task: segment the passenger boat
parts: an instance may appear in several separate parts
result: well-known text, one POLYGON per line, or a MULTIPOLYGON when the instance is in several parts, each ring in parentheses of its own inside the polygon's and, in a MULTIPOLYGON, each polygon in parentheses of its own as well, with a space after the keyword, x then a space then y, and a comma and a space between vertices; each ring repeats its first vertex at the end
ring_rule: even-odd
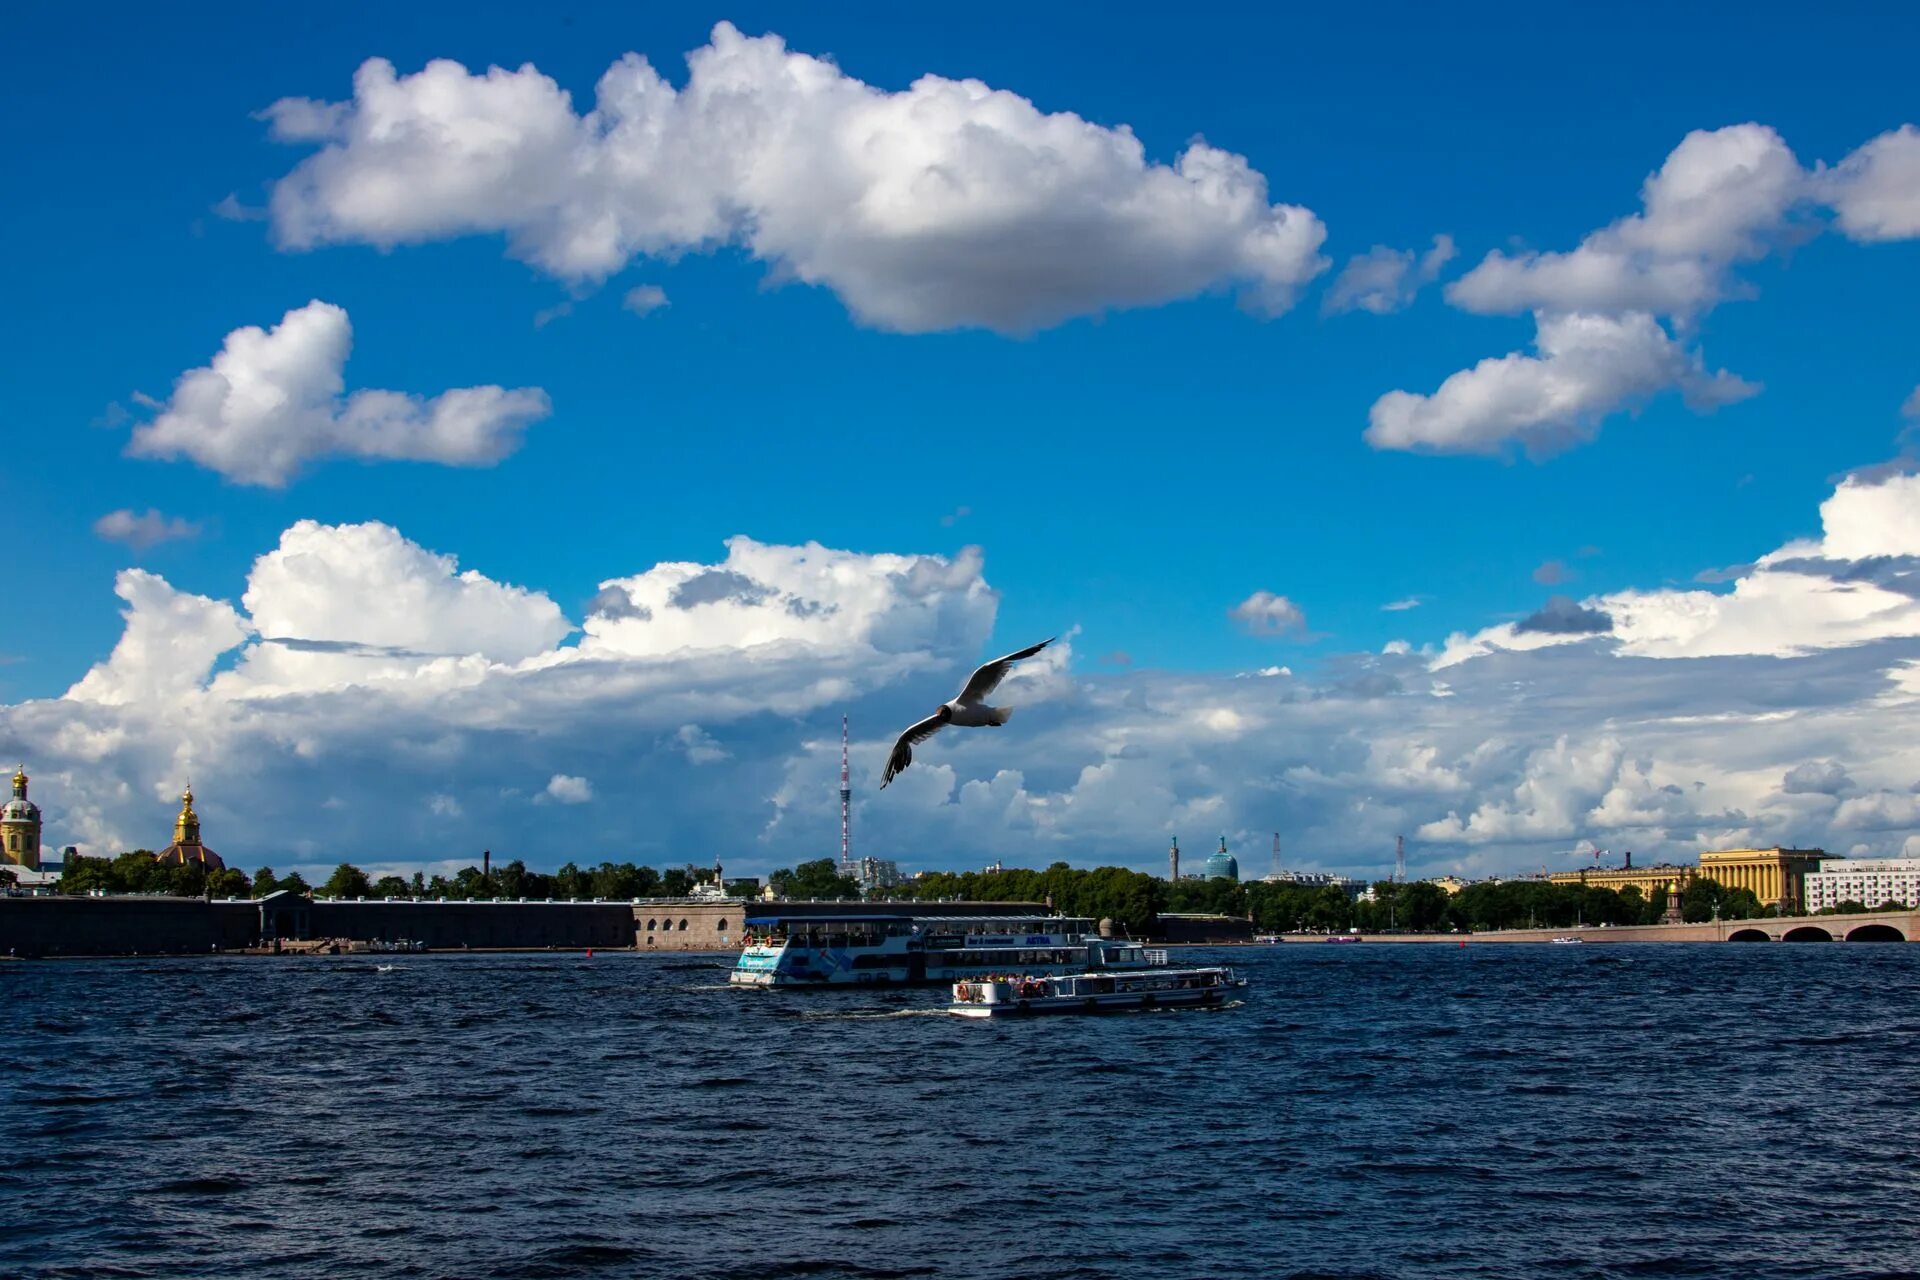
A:
POLYGON ((1146 963, 1138 945, 1103 942, 1092 919, 1053 916, 963 917, 872 915, 824 917, 796 915, 748 917, 743 947, 728 981, 736 986, 803 987, 878 985, 946 985, 961 979, 1019 971, 1030 975, 1066 973, 1089 968, 1092 950, 1104 947, 1116 966, 1130 949, 1137 967, 1146 963))
POLYGON ((1549 940, 1553 944, 1561 945, 1572 944, 1583 944, 1585 939, 1578 936, 1558 936, 1549 940))
POLYGON ((1362 936, 1357 934, 1337 934, 1328 936, 1326 941, 1330 943, 1359 943, 1363 941, 1362 936))
POLYGON ((1095 970, 1076 974, 1041 976, 1004 976, 954 983, 948 1013, 959 1017, 986 1018, 1035 1014, 1078 1013, 1221 1005, 1247 982, 1225 966, 1174 968, 1163 964, 1145 968, 1095 970))

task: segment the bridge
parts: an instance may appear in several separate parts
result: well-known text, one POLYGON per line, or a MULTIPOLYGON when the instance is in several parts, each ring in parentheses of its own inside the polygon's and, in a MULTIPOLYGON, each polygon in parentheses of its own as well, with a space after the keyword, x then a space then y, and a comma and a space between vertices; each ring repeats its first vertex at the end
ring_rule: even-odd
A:
MULTIPOLYGON (((1593 943, 1676 942, 1920 942, 1920 909, 1851 914, 1729 920, 1687 924, 1612 927, 1598 926, 1490 931, 1470 934, 1365 934, 1366 942, 1487 943, 1547 942, 1557 938, 1576 938, 1593 943)), ((1325 941, 1323 936, 1287 935, 1285 941, 1325 941)))

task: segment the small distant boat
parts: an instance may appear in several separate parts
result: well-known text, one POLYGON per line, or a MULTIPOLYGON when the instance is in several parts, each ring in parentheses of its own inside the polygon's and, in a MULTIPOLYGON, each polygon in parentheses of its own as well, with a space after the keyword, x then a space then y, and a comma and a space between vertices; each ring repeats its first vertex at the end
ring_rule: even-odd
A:
POLYGON ((1581 944, 1585 942, 1584 938, 1576 936, 1558 936, 1549 940, 1553 944, 1581 944))
POLYGON ((383 973, 390 972, 395 969, 395 965, 390 963, 386 964, 381 964, 376 966, 376 971, 383 973))
POLYGON ((1360 934, 1332 934, 1325 940, 1330 943, 1359 943, 1363 940, 1360 934))
POLYGON ((1034 1014, 1076 1013, 1222 1005, 1231 992, 1248 985, 1227 966, 1187 968, 1164 967, 1130 971, 1106 970, 1064 975, 1014 976, 954 983, 947 1012, 959 1017, 988 1018, 1034 1014))

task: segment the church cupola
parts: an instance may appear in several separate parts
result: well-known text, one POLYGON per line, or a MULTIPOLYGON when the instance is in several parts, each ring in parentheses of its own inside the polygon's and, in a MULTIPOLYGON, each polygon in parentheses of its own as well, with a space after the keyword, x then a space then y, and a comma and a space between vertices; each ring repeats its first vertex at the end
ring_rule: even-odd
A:
POLYGON ((202 843, 200 820, 193 806, 194 797, 190 783, 181 796, 181 808, 176 818, 173 842, 154 856, 157 863, 183 865, 197 863, 211 871, 224 868, 224 861, 202 843))
POLYGON ((21 764, 12 779, 12 796, 0 809, 0 865, 12 865, 35 871, 40 870, 41 816, 37 806, 28 799, 28 778, 21 764))
POLYGON ((198 817, 193 808, 193 794, 189 783, 182 797, 182 806, 176 821, 174 836, 174 843, 185 845, 196 845, 200 843, 200 825, 198 817))

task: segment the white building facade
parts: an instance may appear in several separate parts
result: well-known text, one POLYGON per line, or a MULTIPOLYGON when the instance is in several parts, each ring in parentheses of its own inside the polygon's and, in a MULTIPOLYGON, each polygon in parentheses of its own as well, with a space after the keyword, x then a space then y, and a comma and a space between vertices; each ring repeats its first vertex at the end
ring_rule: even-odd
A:
POLYGON ((1872 909, 1887 901, 1920 906, 1920 858, 1852 859, 1823 863, 1818 870, 1808 872, 1805 877, 1805 911, 1813 912, 1851 901, 1872 909))

